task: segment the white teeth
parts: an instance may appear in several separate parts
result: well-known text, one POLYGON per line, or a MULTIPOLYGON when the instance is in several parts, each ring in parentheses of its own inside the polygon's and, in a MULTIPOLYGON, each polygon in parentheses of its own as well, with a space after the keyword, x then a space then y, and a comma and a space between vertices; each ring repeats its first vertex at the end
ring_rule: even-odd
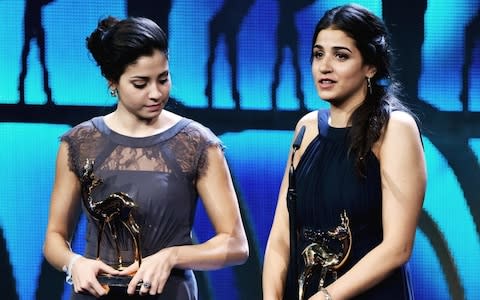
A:
POLYGON ((333 83, 333 81, 331 80, 324 80, 326 79, 319 81, 322 83, 333 83))

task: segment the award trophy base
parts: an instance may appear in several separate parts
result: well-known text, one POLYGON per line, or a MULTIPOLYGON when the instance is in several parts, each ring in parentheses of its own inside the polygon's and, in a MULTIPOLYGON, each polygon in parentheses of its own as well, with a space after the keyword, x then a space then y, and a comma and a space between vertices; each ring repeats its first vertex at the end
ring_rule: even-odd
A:
MULTIPOLYGON (((97 276, 97 279, 101 285, 108 289, 108 294, 121 294, 126 295, 128 286, 133 276, 131 275, 118 276, 105 274, 97 276)), ((139 293, 141 287, 141 283, 138 283, 136 287, 135 293, 139 293)))

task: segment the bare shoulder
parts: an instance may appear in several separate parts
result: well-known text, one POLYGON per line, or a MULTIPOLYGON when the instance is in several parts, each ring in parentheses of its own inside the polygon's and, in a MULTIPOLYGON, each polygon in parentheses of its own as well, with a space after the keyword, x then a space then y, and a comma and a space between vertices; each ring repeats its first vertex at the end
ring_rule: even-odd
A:
POLYGON ((391 113, 391 114, 387 125, 384 132, 384 142, 392 141, 392 140, 400 142, 405 139, 417 139, 420 135, 419 129, 415 119, 410 113, 403 111, 395 111, 391 113))
MULTIPOLYGON (((316 123, 317 121, 318 113, 317 111, 314 111, 310 112, 305 115, 299 120, 298 125, 306 125, 309 123, 315 122, 316 123)), ((300 126, 296 126, 298 127, 300 126)))
POLYGON ((414 116, 407 112, 403 111, 395 111, 391 113, 390 118, 383 134, 380 149, 385 151, 391 152, 406 151, 410 152, 411 150, 416 148, 421 149, 421 143, 420 132, 414 116))
POLYGON ((388 127, 390 127, 390 125, 393 125, 393 127, 399 127, 407 129, 408 128, 412 128, 416 130, 417 128, 417 124, 414 117, 409 113, 405 111, 393 111, 390 116, 390 118, 388 127))
POLYGON ((305 131, 301 145, 299 151, 298 157, 302 156, 305 149, 318 134, 318 111, 312 111, 303 116, 298 122, 296 126, 295 133, 295 137, 299 131, 301 127, 305 126, 305 131))
POLYGON ((306 128, 306 131, 312 131, 312 129, 317 129, 318 119, 318 112, 316 111, 312 111, 303 116, 298 122, 296 126, 296 131, 298 132, 299 129, 303 126, 307 127, 306 128))

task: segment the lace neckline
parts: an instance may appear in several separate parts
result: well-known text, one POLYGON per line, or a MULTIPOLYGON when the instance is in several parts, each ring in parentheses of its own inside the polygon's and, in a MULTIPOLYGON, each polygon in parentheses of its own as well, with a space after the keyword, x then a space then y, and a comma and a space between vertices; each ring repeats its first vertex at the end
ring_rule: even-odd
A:
POLYGON ((133 137, 124 135, 114 131, 108 127, 104 120, 102 116, 92 118, 93 126, 109 139, 113 142, 117 144, 122 145, 133 147, 145 147, 160 143, 167 140, 171 138, 177 134, 193 120, 183 118, 171 127, 164 131, 150 136, 142 137, 133 137))

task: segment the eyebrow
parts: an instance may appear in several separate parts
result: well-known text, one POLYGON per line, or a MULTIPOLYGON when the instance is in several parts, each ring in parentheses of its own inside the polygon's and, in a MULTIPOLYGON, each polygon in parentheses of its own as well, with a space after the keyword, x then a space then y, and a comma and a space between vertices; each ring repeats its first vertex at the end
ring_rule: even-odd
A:
MULTIPOLYGON (((132 80, 138 79, 145 80, 149 79, 149 76, 143 76, 138 75, 130 77, 130 79, 134 79, 132 80)), ((159 74, 158 77, 161 77, 168 76, 169 72, 169 70, 165 70, 165 71, 159 74)))
MULTIPOLYGON (((336 47, 331 47, 336 51, 341 50, 345 50, 351 53, 353 52, 349 49, 350 48, 339 46, 334 46, 336 47)), ((324 48, 320 45, 314 45, 313 49, 322 49, 324 48)))

